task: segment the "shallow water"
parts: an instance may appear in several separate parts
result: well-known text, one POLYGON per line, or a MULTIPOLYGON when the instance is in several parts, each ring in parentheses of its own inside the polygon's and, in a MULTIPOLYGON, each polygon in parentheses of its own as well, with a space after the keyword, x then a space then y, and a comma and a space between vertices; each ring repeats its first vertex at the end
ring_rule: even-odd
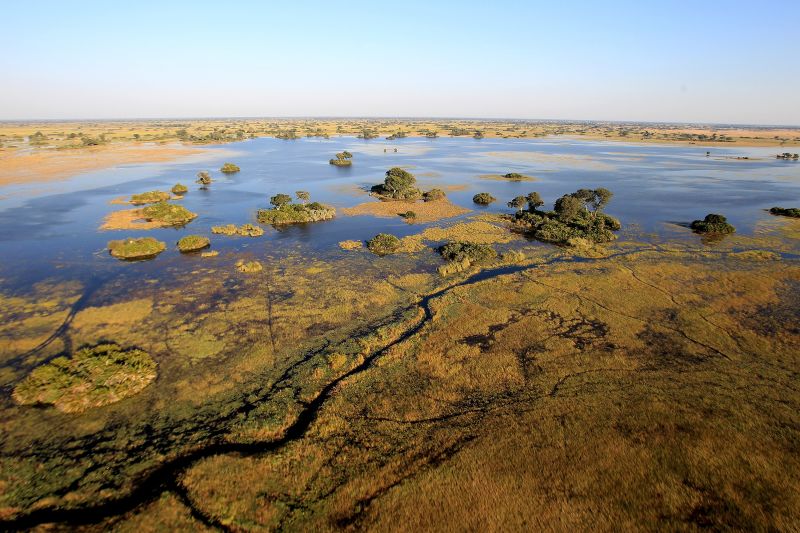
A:
MULTIPOLYGON (((364 190, 381 180, 386 169, 401 165, 417 175, 421 188, 442 187, 453 202, 475 212, 508 212, 506 202, 515 196, 539 190, 549 207, 557 197, 578 188, 608 187, 615 195, 607 210, 629 228, 636 228, 636 239, 648 233, 682 239, 698 239, 680 225, 714 211, 726 215, 740 233, 751 234, 757 221, 771 217, 763 210, 774 205, 796 205, 800 199, 800 163, 775 159, 776 148, 708 147, 678 145, 644 145, 551 138, 517 140, 460 138, 381 140, 365 141, 346 137, 326 140, 315 138, 286 141, 264 137, 214 148, 201 158, 192 157, 170 164, 129 165, 75 176, 67 181, 33 187, 0 187, 0 256, 0 276, 4 290, 16 292, 42 279, 125 275, 151 278, 163 275, 168 267, 193 268, 204 260, 196 256, 181 256, 173 245, 183 234, 198 233, 210 235, 210 227, 215 224, 254 222, 257 208, 268 207, 268 197, 279 192, 310 191, 312 199, 341 208, 372 200, 364 190), (130 206, 109 205, 111 199, 154 189, 167 190, 178 181, 191 188, 182 203, 200 216, 184 228, 143 231, 98 231, 105 214, 130 206), (171 246, 153 261, 123 264, 107 255, 107 240, 147 234, 165 241, 171 246), (200 190, 193 180, 199 170, 216 169, 230 159, 243 169, 230 177, 212 170, 215 181, 208 190, 200 190), (536 177, 538 181, 507 182, 483 179, 480 175, 518 172, 536 177), (352 168, 329 166, 328 159, 345 148, 355 155, 352 168), (472 195, 486 191, 499 199, 487 208, 472 204, 472 195)), ((329 256, 338 251, 337 242, 346 239, 367 239, 382 231, 402 236, 420 231, 425 225, 408 225, 401 219, 339 216, 331 222, 268 229, 263 238, 212 236, 214 250, 244 252, 257 257, 289 250, 329 256)))

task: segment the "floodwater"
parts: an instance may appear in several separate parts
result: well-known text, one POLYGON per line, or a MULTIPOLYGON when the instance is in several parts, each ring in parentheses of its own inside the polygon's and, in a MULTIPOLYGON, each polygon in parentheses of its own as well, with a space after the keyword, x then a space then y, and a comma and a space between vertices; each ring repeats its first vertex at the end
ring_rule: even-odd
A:
POLYGON ((212 149, 211 155, 165 164, 132 165, 78 175, 52 186, 0 188, 0 289, 15 293, 43 279, 88 279, 95 274, 158 277, 167 266, 190 269, 203 259, 195 255, 181 256, 173 245, 183 234, 200 233, 212 236, 213 248, 222 252, 244 252, 256 258, 290 249, 312 255, 338 251, 337 242, 346 239, 367 240, 380 231, 402 236, 422 230, 423 224, 407 225, 402 219, 339 215, 334 221, 266 229, 264 238, 213 237, 209 228, 216 224, 255 222, 256 209, 267 207, 270 195, 309 190, 312 199, 341 208, 372 200, 366 192, 370 185, 381 182, 386 169, 398 165, 417 175, 420 188, 443 187, 451 201, 474 211, 460 218, 480 212, 509 212, 505 202, 516 196, 538 190, 549 206, 561 195, 582 188, 606 187, 615 193, 607 211, 621 220, 629 238, 656 234, 681 239, 699 239, 681 226, 712 212, 724 214, 740 233, 750 234, 758 221, 771 217, 764 210, 774 205, 794 206, 800 203, 800 162, 775 159, 775 148, 705 147, 678 145, 642 145, 554 138, 516 140, 463 138, 368 140, 345 137, 330 139, 311 138, 289 141, 267 138, 253 139, 212 149), (141 231, 99 231, 104 215, 130 206, 110 205, 113 198, 156 189, 166 190, 179 181, 191 189, 181 203, 200 216, 184 228, 141 231), (171 245, 153 261, 123 264, 107 255, 106 243, 113 238, 151 235, 171 245), (484 179, 482 175, 517 172, 535 177, 537 181, 512 182, 484 179), (347 149, 355 155, 352 167, 340 168, 327 164, 336 152, 347 149), (211 170, 215 181, 206 191, 193 182, 199 170, 211 170), (486 208, 472 203, 472 196, 479 192, 489 192, 499 200, 486 208), (227 176, 215 171, 227 160, 240 165, 241 172, 227 176))

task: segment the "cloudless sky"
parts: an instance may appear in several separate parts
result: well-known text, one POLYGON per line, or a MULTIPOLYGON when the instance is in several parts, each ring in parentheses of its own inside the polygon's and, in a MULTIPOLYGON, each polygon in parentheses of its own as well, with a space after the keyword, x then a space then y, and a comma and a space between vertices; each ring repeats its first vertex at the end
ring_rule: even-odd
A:
POLYGON ((192 117, 235 116, 317 116, 472 117, 719 122, 800 125, 800 0, 762 1, 683 0, 582 2, 565 0, 536 2, 494 0, 450 2, 420 1, 372 2, 238 1, 3 1, 0 7, 0 119, 192 117))

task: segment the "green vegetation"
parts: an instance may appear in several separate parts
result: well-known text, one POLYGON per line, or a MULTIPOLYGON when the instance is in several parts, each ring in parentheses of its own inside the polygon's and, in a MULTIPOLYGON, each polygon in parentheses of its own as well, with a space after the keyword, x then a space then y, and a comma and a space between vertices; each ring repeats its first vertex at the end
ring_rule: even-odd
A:
POLYGON ((177 246, 180 252, 185 253, 198 251, 210 246, 210 239, 204 236, 198 235, 188 235, 183 237, 177 242, 177 246))
POLYGON ((63 412, 78 413, 94 407, 110 404, 140 392, 156 377, 157 363, 144 351, 137 349, 124 350, 116 344, 100 344, 93 347, 82 348, 69 357, 62 356, 34 369, 13 391, 13 399, 20 404, 50 404, 63 412))
POLYGON ((130 260, 148 259, 154 257, 166 249, 166 244, 163 242, 151 237, 142 237, 142 238, 118 240, 112 240, 107 245, 111 255, 119 259, 130 260))
POLYGON ((148 206, 142 209, 141 213, 144 218, 149 221, 156 221, 168 226, 181 226, 186 224, 198 216, 181 205, 171 204, 163 201, 148 206))
POLYGON ((172 187, 171 192, 176 195, 182 195, 188 193, 188 189, 185 185, 178 183, 172 187))
POLYGON ((484 192, 476 194, 473 198, 473 202, 480 205, 489 205, 497 199, 488 193, 484 192))
POLYGON ((344 250, 350 250, 361 249, 363 246, 363 242, 356 240, 345 240, 338 243, 339 247, 344 250))
POLYGON ((521 180, 525 179, 526 176, 523 175, 519 173, 513 172, 512 173, 508 173, 503 176, 505 178, 511 180, 521 180))
POLYGON ((497 254, 493 247, 487 244, 481 244, 469 242, 450 242, 440 247, 438 250, 440 254, 446 261, 455 262, 462 262, 466 260, 473 263, 488 261, 496 258, 497 254))
MULTIPOLYGON (((283 194, 278 194, 270 198, 270 203, 275 207, 272 209, 260 209, 257 213, 258 222, 267 224, 278 225, 313 222, 331 219, 335 217, 335 209, 329 206, 316 202, 297 204, 291 203, 292 199, 289 195, 283 194)), ((304 201, 308 200, 311 196, 303 191, 299 191, 298 196, 300 198, 299 193, 304 193, 304 201)))
POLYGON ((310 193, 306 191, 296 191, 295 194, 297 199, 304 203, 310 200, 310 193))
POLYGON ((400 247, 401 243, 400 239, 393 235, 384 233, 380 233, 368 241, 367 242, 367 247, 370 252, 380 256, 387 255, 396 252, 400 247))
POLYGON ((791 160, 796 160, 800 159, 800 154, 796 153, 793 154, 788 152, 784 152, 786 153, 779 154, 775 157, 778 159, 791 160))
POLYGON ((264 235, 264 229, 252 224, 246 223, 238 227, 234 224, 230 224, 219 226, 212 226, 211 230, 213 234, 221 234, 229 236, 239 235, 238 236, 258 237, 264 235))
POLYGON ((208 171, 201 171, 197 173, 197 178, 196 183, 201 184, 201 188, 206 188, 213 181, 208 171))
POLYGON ((236 173, 240 171, 240 167, 232 163, 226 161, 220 169, 221 172, 227 174, 236 173))
POLYGON ((344 151, 336 154, 335 159, 330 159, 329 164, 337 166, 350 166, 352 163, 352 159, 353 155, 348 151, 344 151))
POLYGON ((170 199, 171 195, 165 191, 149 191, 144 193, 132 195, 130 201, 131 205, 143 205, 153 203, 162 202, 170 199))
POLYGON ((527 200, 525 196, 518 196, 513 199, 507 203, 508 208, 513 208, 519 211, 525 207, 527 200))
POLYGON ((537 192, 533 192, 524 197, 529 207, 525 210, 520 210, 520 197, 514 199, 508 205, 519 210, 513 217, 517 224, 523 227, 537 239, 546 242, 564 245, 579 242, 599 243, 610 242, 617 237, 612 233, 622 228, 618 220, 601 212, 613 195, 608 189, 600 188, 595 190, 581 189, 572 194, 564 195, 555 202, 554 211, 550 212, 537 211, 539 207, 545 204, 537 192))
POLYGON ((425 202, 436 201, 441 200, 446 198, 446 194, 443 190, 438 188, 435 188, 425 192, 422 197, 425 202))
POLYGON ((245 273, 255 273, 259 272, 263 270, 262 264, 258 261, 246 261, 239 259, 235 265, 238 271, 245 273))
POLYGON ((790 208, 772 207, 769 211, 771 214, 776 215, 789 217, 796 218, 800 218, 800 208, 790 208))
POLYGON ((732 225, 728 223, 725 216, 718 214, 707 214, 703 220, 696 220, 692 222, 690 226, 692 230, 698 233, 709 234, 727 234, 734 233, 735 229, 732 225))
POLYGON ((386 172, 384 183, 373 186, 371 190, 373 194, 385 199, 400 200, 413 200, 419 198, 422 194, 420 190, 415 187, 416 183, 416 179, 414 175, 399 167, 394 167, 386 172))
POLYGON ((416 219, 417 215, 414 211, 410 210, 407 211, 399 214, 400 216, 408 221, 412 221, 416 219))

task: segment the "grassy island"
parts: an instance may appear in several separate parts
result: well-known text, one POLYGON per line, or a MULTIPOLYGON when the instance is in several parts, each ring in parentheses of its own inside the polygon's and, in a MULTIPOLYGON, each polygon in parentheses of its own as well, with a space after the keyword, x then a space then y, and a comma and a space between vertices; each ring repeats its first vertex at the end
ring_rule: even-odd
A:
POLYGON ((422 195, 421 191, 416 187, 416 179, 414 175, 399 167, 394 167, 386 172, 384 183, 375 185, 371 189, 371 193, 385 200, 414 200, 420 198, 422 195))
POLYGON ((735 229, 732 225, 728 223, 725 216, 718 214, 709 214, 702 220, 695 220, 690 224, 691 229, 697 233, 708 234, 727 234, 734 233, 735 229))
POLYGON ((211 231, 215 234, 220 234, 230 236, 238 235, 239 236, 258 237, 264 234, 263 228, 249 223, 245 223, 238 227, 234 224, 230 224, 219 226, 212 226, 211 231))
POLYGON ((773 207, 768 211, 773 215, 789 217, 794 218, 800 218, 800 208, 791 208, 773 207))
POLYGON ((400 247, 401 243, 400 239, 393 235, 384 233, 380 233, 367 242, 367 247, 370 252, 381 256, 390 254, 396 252, 400 247))
POLYGON ((480 205, 488 205, 496 201, 496 198, 490 194, 484 192, 476 194, 473 198, 473 202, 480 205))
POLYGON ((180 183, 178 183, 172 187, 171 192, 176 195, 183 195, 187 193, 188 191, 188 187, 180 183))
POLYGON ((509 202, 509 206, 519 209, 514 216, 515 222, 538 240, 563 245, 569 245, 576 242, 603 243, 617 239, 613 232, 621 228, 620 221, 602 212, 614 194, 603 188, 597 189, 581 189, 573 193, 562 196, 555 203, 553 211, 541 211, 537 209, 545 204, 539 194, 534 191, 525 197, 518 197, 509 202), (528 209, 521 209, 526 202, 528 209))
POLYGON ((145 352, 138 349, 124 350, 116 344, 101 344, 93 347, 82 348, 69 357, 62 356, 34 369, 13 391, 13 399, 20 404, 51 404, 62 412, 75 413, 116 402, 139 392, 156 378, 157 363, 145 352))
MULTIPOLYGON (((290 196, 285 194, 278 194, 270 198, 270 202, 274 207, 271 209, 259 209, 257 215, 258 221, 261 223, 277 225, 303 223, 327 220, 334 218, 336 213, 334 208, 317 202, 294 204, 290 196)), ((297 196, 308 199, 308 193, 297 196)))
POLYGON ((137 260, 155 257, 166 249, 166 244, 163 242, 151 237, 142 237, 144 238, 117 240, 113 240, 108 243, 108 248, 111 255, 116 258, 126 260, 137 260))
POLYGON ((329 164, 336 166, 352 166, 352 159, 353 155, 347 151, 342 151, 344 152, 337 153, 334 159, 330 159, 329 164))
POLYGON ((204 236, 198 235, 188 235, 181 238, 177 243, 177 247, 180 252, 185 253, 193 252, 201 250, 210 246, 210 239, 204 236))
POLYGON ((141 210, 142 217, 149 221, 153 221, 158 222, 166 226, 182 226, 188 223, 198 216, 181 205, 171 204, 163 201, 147 206, 141 210))
POLYGON ((228 162, 227 162, 220 168, 220 172, 228 174, 240 172, 240 167, 232 163, 228 162))
POLYGON ((130 201, 131 205, 142 205, 162 202, 170 199, 170 194, 164 191, 159 191, 149 191, 144 193, 132 195, 130 201))

